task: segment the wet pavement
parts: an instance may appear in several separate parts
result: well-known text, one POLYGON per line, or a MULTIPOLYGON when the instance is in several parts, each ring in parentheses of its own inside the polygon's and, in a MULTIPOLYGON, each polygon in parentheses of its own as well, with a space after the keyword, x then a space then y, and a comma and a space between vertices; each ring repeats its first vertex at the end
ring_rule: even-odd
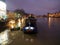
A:
POLYGON ((16 31, 18 30, 14 31, 9 31, 11 30, 7 29, 4 31, 0 33, 0 42, 1 45, 60 45, 60 18, 39 18, 37 19, 37 23, 38 33, 37 34, 33 34, 29 35, 30 34, 25 34, 21 31, 20 30, 16 31), (5 40, 3 42, 1 39, 5 40), (1 38, 4 36, 5 38, 1 38))

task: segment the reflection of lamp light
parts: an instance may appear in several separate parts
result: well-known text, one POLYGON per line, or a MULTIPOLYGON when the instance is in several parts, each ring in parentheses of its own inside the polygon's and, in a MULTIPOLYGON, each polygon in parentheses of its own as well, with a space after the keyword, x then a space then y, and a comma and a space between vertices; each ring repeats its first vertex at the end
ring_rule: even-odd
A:
POLYGON ((11 20, 9 23, 9 26, 12 28, 16 27, 15 26, 15 20, 11 20))
POLYGON ((14 25, 11 25, 11 28, 14 28, 14 25))
POLYGON ((9 30, 5 30, 4 32, 0 33, 0 44, 3 44, 1 45, 8 43, 8 34, 9 30))
POLYGON ((49 22, 48 23, 50 29, 51 23, 51 18, 49 16, 49 22))
POLYGON ((18 19, 18 27, 21 27, 21 21, 22 20, 18 19))

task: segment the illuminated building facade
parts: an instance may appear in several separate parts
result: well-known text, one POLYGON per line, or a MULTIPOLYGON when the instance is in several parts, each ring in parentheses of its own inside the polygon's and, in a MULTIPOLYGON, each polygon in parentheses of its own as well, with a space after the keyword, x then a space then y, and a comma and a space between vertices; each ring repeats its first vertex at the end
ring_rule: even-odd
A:
POLYGON ((7 18, 6 11, 6 5, 5 0, 0 0, 0 21, 2 19, 6 19, 7 18))

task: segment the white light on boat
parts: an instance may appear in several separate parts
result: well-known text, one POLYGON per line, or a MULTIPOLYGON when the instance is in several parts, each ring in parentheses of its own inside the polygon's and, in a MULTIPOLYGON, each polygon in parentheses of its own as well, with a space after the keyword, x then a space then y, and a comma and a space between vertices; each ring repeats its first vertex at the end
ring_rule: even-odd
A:
POLYGON ((32 29, 33 31, 34 27, 25 27, 25 29, 32 29))
POLYGON ((34 29, 34 27, 30 27, 30 29, 34 29))
POLYGON ((29 27, 25 27, 25 29, 29 29, 29 27))

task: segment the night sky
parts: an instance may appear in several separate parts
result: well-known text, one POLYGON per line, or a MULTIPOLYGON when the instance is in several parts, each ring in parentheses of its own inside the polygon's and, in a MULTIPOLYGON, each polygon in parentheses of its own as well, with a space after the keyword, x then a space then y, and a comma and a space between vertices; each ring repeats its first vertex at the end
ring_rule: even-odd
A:
POLYGON ((59 11, 60 11, 60 0, 6 0, 7 8, 9 10, 22 9, 24 9, 27 13, 31 13, 39 15, 41 15, 49 13, 53 13, 59 11))

